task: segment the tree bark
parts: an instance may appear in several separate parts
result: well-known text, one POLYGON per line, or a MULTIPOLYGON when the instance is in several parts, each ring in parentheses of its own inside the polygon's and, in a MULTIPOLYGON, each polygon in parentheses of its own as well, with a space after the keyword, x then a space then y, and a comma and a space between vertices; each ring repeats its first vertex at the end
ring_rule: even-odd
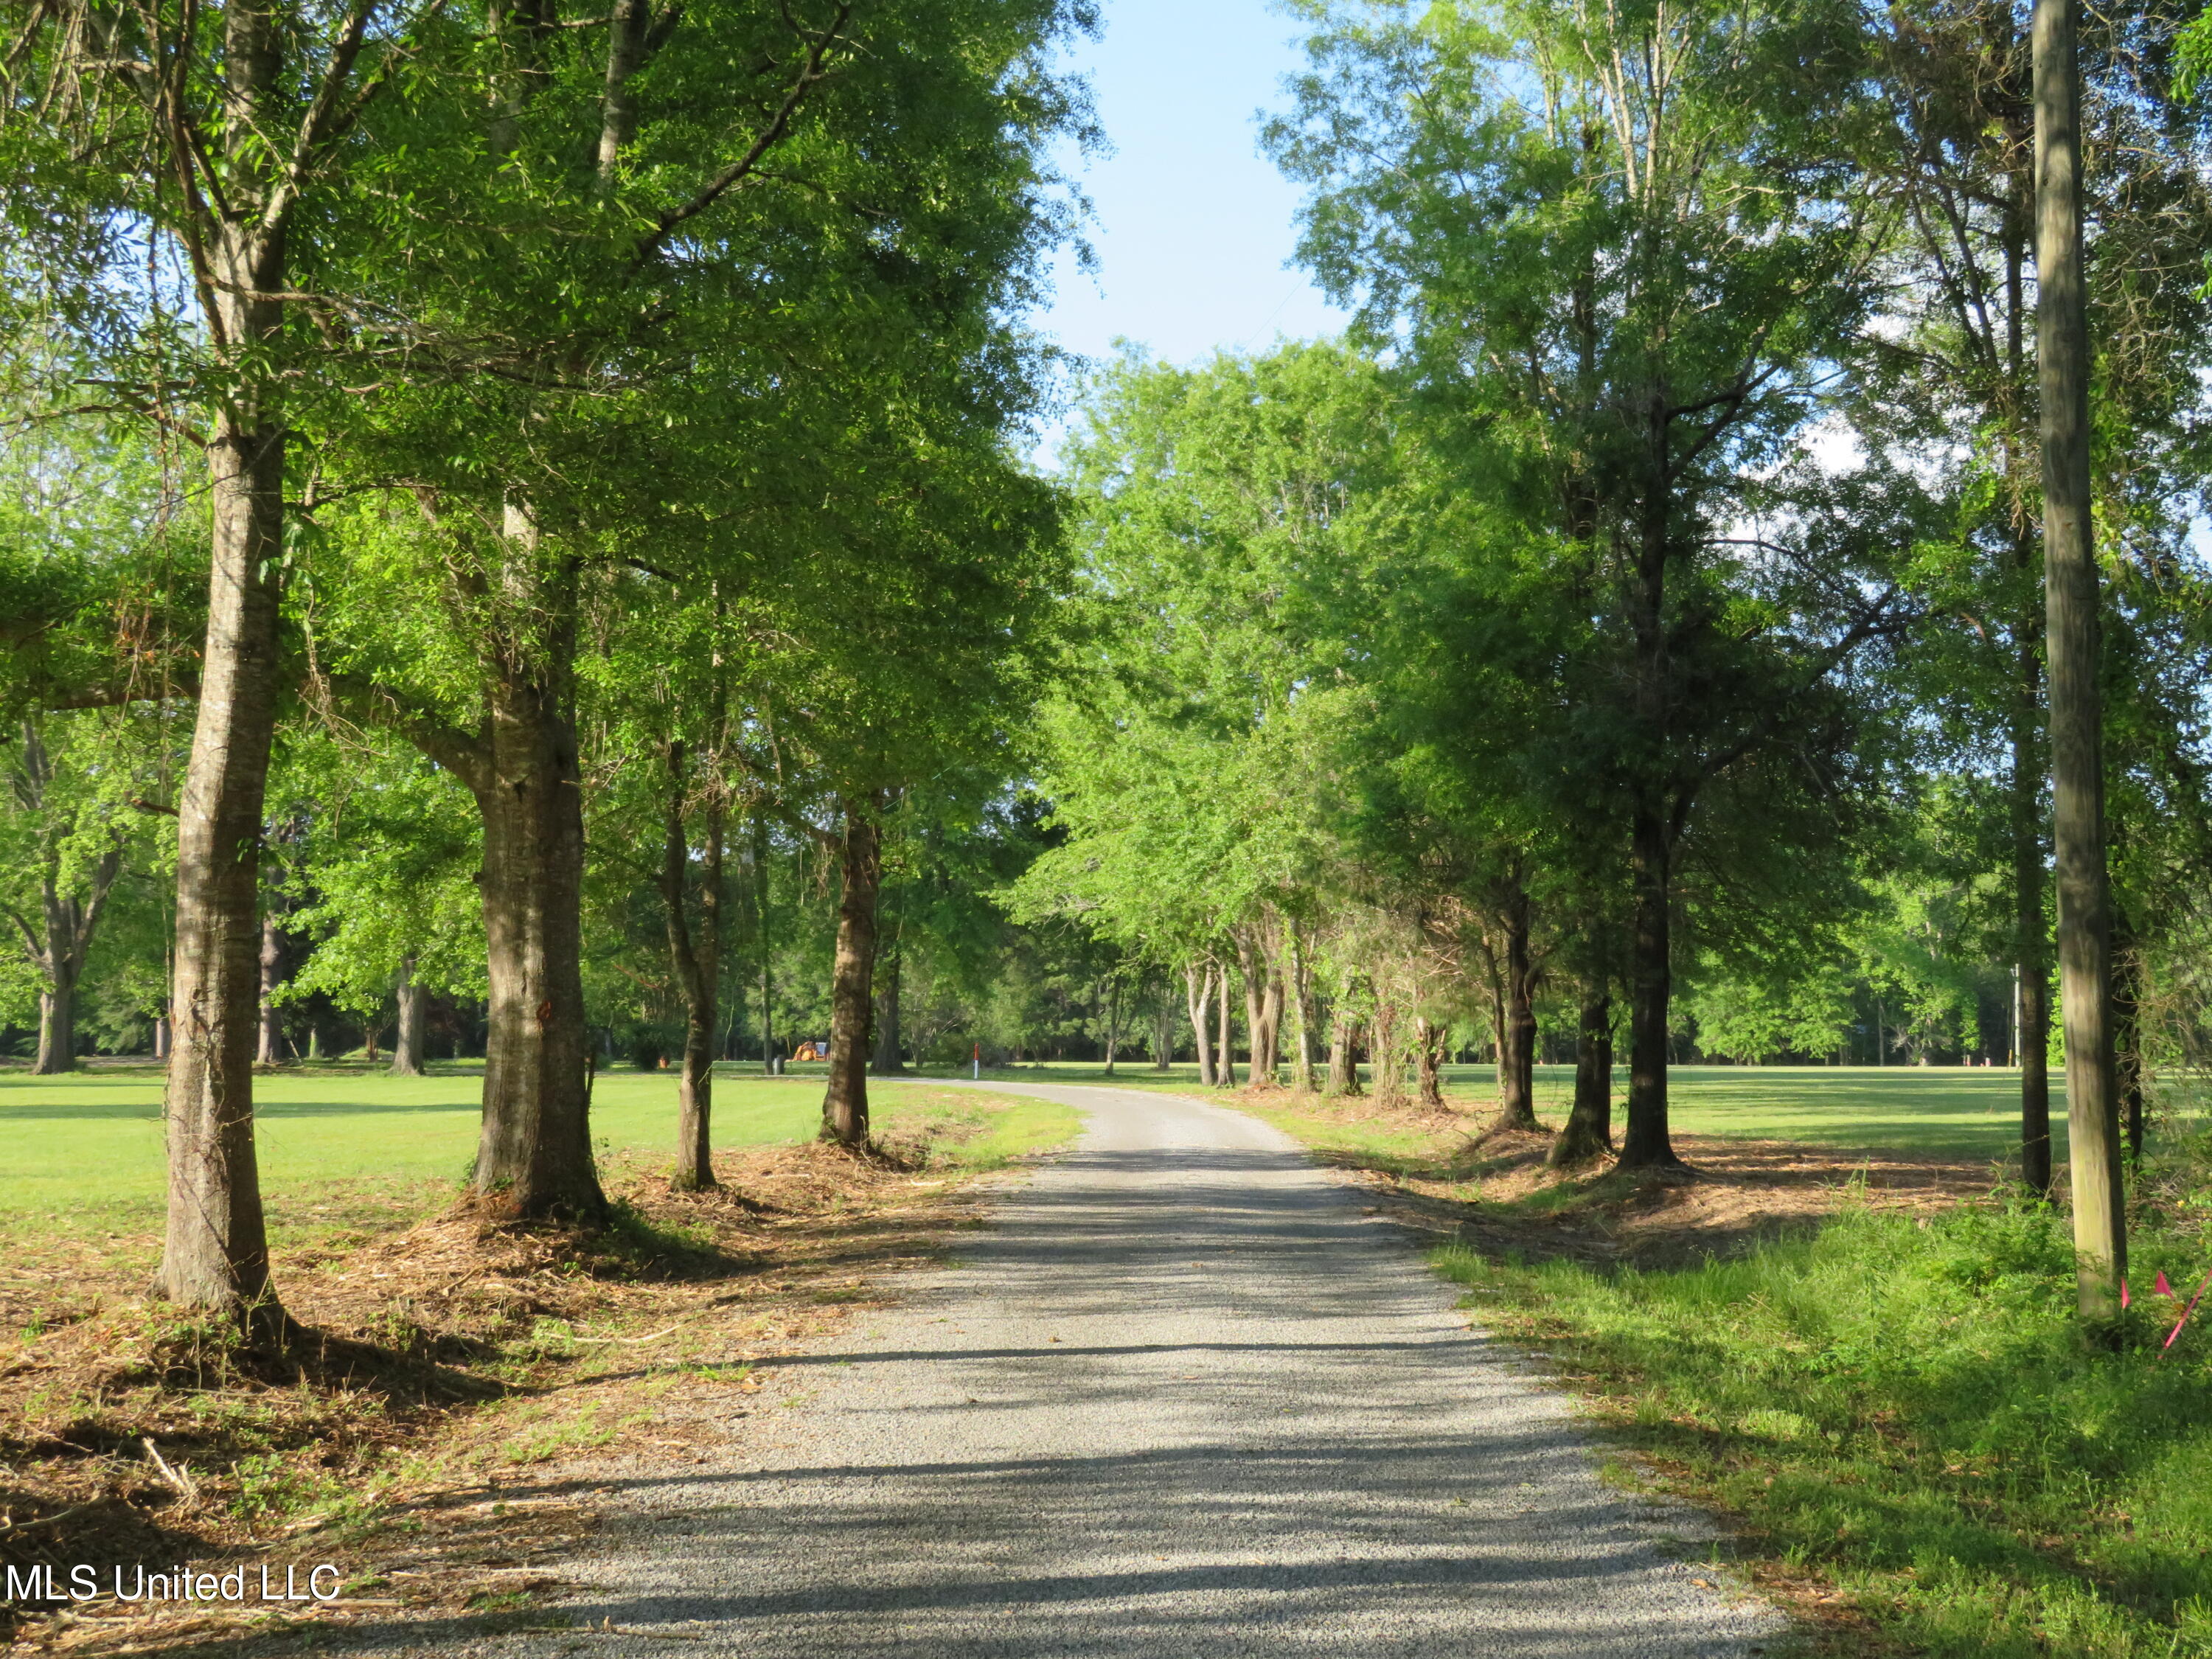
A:
MULTIPOLYGON (((283 1313, 272 1293, 254 1139, 252 1069, 257 1030, 258 872, 266 776, 275 723, 287 433, 276 397, 265 381, 248 380, 216 412, 208 450, 212 533, 208 622, 192 746, 179 802, 173 1050, 167 1080, 167 1212, 160 1287, 171 1302, 231 1319, 264 1339, 282 1328, 283 1313)), ((246 358, 282 335, 280 307, 250 296, 288 287, 283 234, 264 234, 253 214, 216 221, 210 260, 231 291, 217 290, 212 307, 233 357, 246 358)), ((257 115, 280 81, 280 39, 270 12, 250 4, 225 11, 225 62, 234 106, 226 143, 244 173, 270 129, 257 115)))
POLYGON ((1553 1169, 1576 1168, 1612 1152, 1612 1019, 1610 991, 1603 979, 1585 979, 1581 991, 1574 1102, 1567 1121, 1547 1160, 1553 1169))
MULTIPOLYGON (((2021 1073, 2022 1182, 2047 1201, 2053 1181, 2049 1096, 2050 945, 2045 911, 2046 875, 2042 822, 2046 763, 2042 744, 2044 619, 2037 600, 2035 532, 2024 501, 2014 501, 2012 553, 2021 598, 2014 628, 2016 677, 2010 725, 2009 827, 2014 871, 2016 1053, 2021 1073)), ((2010 167, 2004 237, 2007 386, 2015 399, 2025 399, 2025 265, 2035 212, 2033 159, 2010 167)), ((2024 473, 2025 425, 2016 400, 2005 426, 2008 478, 2024 473)), ((2027 111, 2010 107, 2005 119, 2005 136, 2012 154, 2030 151, 2027 111)), ((2008 56, 2015 42, 2008 27, 2004 44, 2008 56)))
MULTIPOLYGON (((593 1162, 588 1124, 587 1044, 580 968, 580 913, 584 852, 580 775, 568 669, 574 656, 574 606, 566 593, 545 595, 550 637, 531 648, 512 641, 500 644, 486 689, 489 718, 479 761, 468 775, 483 828, 483 911, 488 947, 487 1033, 483 1118, 473 1188, 495 1211, 520 1218, 560 1218, 598 1225, 608 1212, 593 1162)), ((508 537, 535 550, 534 529, 510 511, 508 537)))
POLYGON ((1213 969, 1211 963, 1202 964, 1194 959, 1184 965, 1188 1015, 1194 1034, 1200 1085, 1212 1087, 1215 1082, 1215 1068, 1210 1029, 1210 1006, 1213 987, 1213 969))
POLYGON ((873 1054, 870 1067, 876 1075, 906 1075, 909 1069, 902 1060, 900 1022, 902 953, 899 938, 896 931, 877 981, 873 1054))
POLYGON ((2100 692, 2100 592, 2093 547, 2089 405, 2090 357, 2083 274, 2081 94, 2075 0, 2036 0, 2033 17, 2038 226, 2038 362, 2040 397, 2051 750, 2054 781, 2058 951, 2066 1054, 2071 1181, 2079 1309, 2083 1319, 2100 1323, 2117 1316, 2126 1258, 2111 1000, 2109 877, 2106 853, 2100 692))
POLYGON ((1402 1017, 1399 1007, 1378 990, 1374 1014, 1369 1024, 1369 1046, 1375 1097, 1379 1103, 1395 1106, 1405 1099, 1405 1056, 1401 1036, 1402 1017))
POLYGON ((1229 965, 1224 962, 1218 964, 1218 989, 1216 1084, 1218 1087, 1233 1089, 1237 1085, 1232 1044, 1232 1023, 1229 965))
MULTIPOLYGON (((40 978, 39 1037, 32 1069, 33 1075, 54 1075, 75 1070, 76 1062, 76 1016, 82 977, 102 911, 122 869, 121 848, 113 840, 91 870, 86 891, 64 890, 60 825, 51 825, 44 845, 40 881, 41 913, 36 922, 11 908, 7 914, 21 934, 26 955, 40 978)), ((23 720, 20 741, 20 766, 12 781, 19 801, 34 811, 52 810, 53 766, 40 721, 34 718, 23 720)), ((69 827, 72 833, 81 825, 74 819, 69 827)))
POLYGON ((412 1077, 425 1075, 425 1049, 428 993, 415 977, 415 958, 403 957, 395 993, 398 1011, 396 1036, 388 1071, 392 1076, 412 1077))
POLYGON ((1115 1074, 1121 1024, 1121 985, 1117 976, 1109 975, 1104 987, 1104 998, 1106 1007, 1103 1073, 1109 1077, 1115 1074))
POLYGON ((1294 921, 1290 924, 1288 938, 1291 967, 1291 988, 1297 1019, 1297 1062, 1293 1085, 1299 1092, 1312 1093, 1316 1088, 1315 1032, 1319 1018, 1313 998, 1311 972, 1297 927, 1294 921))
POLYGON ((1672 1149, 1668 1113, 1668 1032, 1671 988, 1669 859, 1665 827, 1656 812, 1639 806, 1632 822, 1632 915, 1631 945, 1631 1052, 1626 1131, 1620 1163, 1625 1168, 1678 1168, 1681 1163, 1672 1149))
POLYGON ((763 1074, 773 1074, 775 1063, 772 1002, 772 945, 770 928, 769 844, 765 817, 757 813, 752 820, 752 842, 756 902, 756 917, 760 952, 761 1018, 763 1074))
POLYGON ((73 978, 51 985, 40 993, 38 1042, 32 1071, 33 1075, 55 1075, 76 1070, 76 1020, 77 987, 73 978))
POLYGON ((823 1108, 822 1139, 855 1149, 866 1145, 870 1128, 866 1069, 872 1013, 872 975, 877 939, 877 907, 880 878, 880 832, 872 813, 846 805, 841 849, 842 884, 837 926, 832 989, 832 1023, 829 1081, 823 1108))
POLYGON ((273 900, 265 906, 262 921, 258 954, 258 1013, 255 1064, 269 1066, 280 1065, 284 1058, 284 1037, 282 1015, 274 995, 285 979, 286 941, 277 910, 273 900))
POLYGON ((2112 945, 2112 1015, 2115 1054, 2115 1079, 2124 1148, 2129 1165, 2139 1169, 2143 1157, 2146 1130, 2146 1066, 2141 1042, 2140 997, 2142 963, 2138 943, 2124 909, 2114 907, 2112 945))
POLYGON ((1249 1054, 1249 1082, 1273 1086, 1277 1082, 1279 1066, 1279 1029, 1284 1000, 1283 987, 1266 922, 1239 931, 1236 941, 1243 981, 1249 1054))
POLYGON ((1364 1093, 1358 1074, 1357 1054, 1358 1026, 1348 1009, 1340 1005, 1332 1024, 1328 1073, 1327 1093, 1332 1097, 1352 1097, 1364 1093))
POLYGON ((1441 1086, 1442 1048, 1445 1036, 1444 1030, 1423 1016, 1417 1018, 1419 1097, 1423 1103, 1441 1110, 1446 1104, 1441 1086))
POLYGON ((700 887, 700 927, 695 934, 689 919, 690 847, 685 813, 689 793, 685 745, 678 740, 667 745, 668 793, 661 884, 672 963, 686 1004, 685 1038, 678 1086, 678 1129, 672 1186, 678 1191, 705 1191, 718 1185, 712 1164, 712 1085, 718 1010, 724 888, 724 811, 720 777, 708 778, 700 887))
POLYGON ((2045 866, 2040 828, 2043 769, 2034 728, 2039 714, 2039 653, 2032 641, 2020 646, 2021 684, 2015 705, 2011 744, 2010 828, 2014 867, 2014 957, 2018 977, 2016 1046, 2021 1071, 2021 1179, 2033 1192, 2048 1200, 2052 1183, 2048 1055, 2050 1020, 2048 940, 2045 908, 2045 866))
POLYGON ((1534 968, 1530 951, 1530 918, 1528 895, 1516 887, 1501 908, 1499 920, 1504 946, 1502 969, 1504 1009, 1498 1063, 1499 1106, 1495 1129, 1534 1130, 1541 1128, 1534 1110, 1533 1070, 1536 1023, 1533 1010, 1534 968))
POLYGON ((1174 1042, 1174 1021, 1171 991, 1169 983, 1164 981, 1155 1010, 1154 1051, 1152 1067, 1155 1072, 1166 1073, 1171 1070, 1174 1042))

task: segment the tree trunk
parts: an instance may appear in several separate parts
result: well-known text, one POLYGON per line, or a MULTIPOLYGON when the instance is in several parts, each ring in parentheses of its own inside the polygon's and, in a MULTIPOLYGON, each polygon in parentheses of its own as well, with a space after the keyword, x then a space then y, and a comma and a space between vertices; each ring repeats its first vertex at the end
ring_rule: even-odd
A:
POLYGON ((1530 952, 1530 922, 1528 895, 1516 889, 1502 908, 1501 921, 1505 946, 1503 966, 1504 1013, 1498 1061, 1499 1109, 1494 1128, 1511 1130, 1536 1130, 1541 1128, 1533 1108, 1533 1067, 1537 1025, 1533 1010, 1534 969, 1530 952))
MULTIPOLYGON (((268 1335, 283 1320, 271 1290, 254 1138, 252 1072, 258 1025, 259 857, 266 775, 275 720, 277 636, 277 577, 282 556, 285 432, 274 410, 224 410, 209 449, 213 527, 209 618, 195 733, 179 805, 173 1048, 165 1096, 168 1176, 161 1291, 174 1304, 217 1313, 268 1335)), ((235 249, 228 263, 243 285, 266 290, 286 286, 281 260, 245 258, 235 249)), ((232 295, 217 302, 246 322, 246 337, 266 340, 277 331, 275 308, 232 295)), ((253 26, 244 7, 228 15, 234 29, 253 26)), ((274 55, 270 44, 248 41, 252 56, 274 55)))
POLYGON ((154 1024, 153 1042, 154 1046, 153 1057, 155 1060, 165 1062, 168 1060, 171 1049, 171 1020, 166 1014, 156 1018, 154 1024))
MULTIPOLYGON (((471 781, 484 830, 482 892, 488 950, 487 1032, 482 1128, 473 1187, 498 1212, 521 1218, 562 1218, 597 1225, 608 1212, 593 1162, 588 1123, 587 1045, 580 968, 580 915, 584 840, 577 740, 566 672, 573 656, 573 605, 554 593, 544 606, 556 619, 550 637, 529 653, 513 643, 501 652, 487 689, 489 738, 471 781)), ((535 538, 510 514, 509 536, 535 538)))
MULTIPOLYGON (((2015 1053, 2021 1069, 2022 1182, 2046 1201, 2053 1186, 2049 1091, 2050 945, 2045 913, 2046 876, 2042 823, 2046 763, 2041 740, 2043 713, 2042 660, 2044 623, 2038 590, 2034 528, 2024 499, 2013 502, 2012 551, 2021 597, 2014 627, 2016 675, 2010 724, 2009 824, 2014 882, 2015 1053)), ((2025 268, 2035 214, 2031 135, 2022 112, 2008 115, 2003 127, 2009 151, 2029 158, 2010 167, 2005 222, 2006 368, 2015 417, 2027 396, 2025 351, 2025 268)), ((2013 418, 2005 424, 2008 480, 2025 472, 2025 421, 2013 418)), ((2008 27, 2006 50, 2014 45, 2008 27)))
POLYGON ((1417 1018, 1419 1094, 1423 1103, 1440 1110, 1446 1105, 1441 1085, 1442 1048, 1446 1032, 1425 1017, 1417 1018))
POLYGON ((1611 996, 1604 980, 1585 979, 1581 992, 1574 1099, 1570 1115, 1547 1159, 1552 1168, 1565 1169, 1583 1165, 1612 1152, 1612 1030, 1611 996))
POLYGON ((902 952, 898 934, 896 931, 876 987, 874 1041, 871 1068, 876 1075, 904 1075, 909 1073, 901 1054, 900 1007, 902 952))
POLYGON ((428 993, 414 977, 415 958, 409 957, 402 959, 395 994, 397 1005, 397 1029, 388 1074, 406 1077, 424 1076, 428 993))
POLYGON ((845 808, 842 854, 842 884, 833 969, 831 1048, 828 1086, 823 1102, 822 1138, 854 1149, 866 1145, 869 1132, 866 1066, 872 1011, 872 981, 876 949, 877 909, 880 877, 880 833, 872 816, 845 808))
POLYGON ((1211 1036, 1210 1005, 1213 985, 1213 967, 1192 961, 1184 967, 1188 1015, 1194 1034, 1200 1085, 1210 1087, 1215 1084, 1215 1070, 1211 1036))
POLYGON ((1232 1021, 1228 966, 1225 962, 1218 965, 1218 988, 1216 1086, 1232 1089, 1237 1085, 1237 1078, 1232 1042, 1232 1021))
POLYGON ((1358 1074, 1357 1052, 1358 1027, 1348 1008, 1340 1005, 1332 1024, 1328 1075, 1327 1093, 1332 1097, 1352 1097, 1364 1093, 1358 1074))
POLYGON ((2112 940, 2112 1018, 2115 1054, 2115 1079, 2124 1147, 2129 1164, 2139 1169, 2143 1157, 2146 1127, 2145 1063, 2141 1043, 2140 1013, 2141 959, 2138 944, 2125 912, 2115 907, 2112 940))
POLYGON ((2018 979, 2015 1040, 2021 1075, 2021 1180, 2033 1192, 2047 1200, 2052 1185, 2048 1057, 2050 1018, 2047 938, 2045 903, 2045 866, 2040 831, 2042 769, 2033 730, 2039 705, 2039 657, 2032 641, 2020 647, 2022 687, 2016 704, 2012 737, 2010 825, 2014 866, 2014 957, 2018 979))
POLYGON ((78 990, 74 974, 65 969, 40 994, 38 1042, 32 1071, 33 1075, 55 1075, 76 1070, 76 1019, 78 990))
POLYGON ((2058 952, 2066 1054, 2071 1182, 2080 1314, 2098 1323, 2117 1316, 2126 1261, 2110 998, 2110 896, 2105 836, 2101 732, 2100 584, 2092 542, 2089 403, 2090 361, 2083 274, 2080 84, 2075 0, 2035 0, 2033 19, 2039 266, 2038 351, 2042 444, 2051 755, 2054 779, 2058 952))
POLYGON ((1295 922, 1290 924, 1289 942, 1291 966, 1291 988, 1297 1019, 1297 1066, 1293 1085, 1299 1092, 1312 1093, 1316 1088, 1315 1030, 1319 1020, 1312 994, 1311 971, 1295 922))
POLYGON ((1174 1017, 1170 987, 1164 979, 1155 1010, 1154 1050, 1152 1069, 1159 1073, 1171 1071, 1174 1042, 1174 1017))
POLYGON ((1258 923, 1239 933, 1237 944, 1243 979, 1249 1054, 1249 1082, 1272 1086, 1278 1081, 1280 1023, 1283 1004, 1283 988, 1266 923, 1258 923))
POLYGON ((775 1046, 772 1006, 772 950, 770 931, 769 845, 765 818, 757 814, 752 821, 752 842, 757 910, 756 917, 760 952, 761 1018, 763 1074, 773 1074, 775 1068, 775 1046))
POLYGON ((1370 1051, 1375 1095, 1378 1103, 1395 1106, 1405 1098, 1405 1060, 1401 1036, 1402 1017, 1397 1006, 1378 991, 1375 1012, 1369 1025, 1370 1051))
POLYGON ((285 938, 276 907, 272 902, 266 908, 262 921, 258 955, 258 1017, 255 1063, 272 1066, 283 1062, 284 1039, 282 1016, 274 997, 285 978, 285 938))
POLYGON ((704 1191, 718 1185, 712 1164, 711 1113, 724 892, 724 809, 720 777, 708 779, 700 899, 701 927, 695 935, 688 915, 690 843, 684 819, 689 791, 685 747, 679 740, 667 745, 668 793, 661 884, 672 963, 686 1003, 685 1039, 679 1079, 678 1146, 671 1185, 678 1191, 704 1191))
POLYGON ((1120 982, 1117 977, 1109 977, 1105 986, 1106 1011, 1103 1073, 1110 1078, 1115 1073, 1120 1029, 1120 982))
POLYGON ((1665 829, 1656 812, 1638 807, 1631 823, 1633 895, 1631 946, 1631 1052, 1626 1132, 1620 1164, 1622 1168, 1680 1167, 1671 1145, 1668 1110, 1668 1030, 1671 988, 1669 860, 1665 829))

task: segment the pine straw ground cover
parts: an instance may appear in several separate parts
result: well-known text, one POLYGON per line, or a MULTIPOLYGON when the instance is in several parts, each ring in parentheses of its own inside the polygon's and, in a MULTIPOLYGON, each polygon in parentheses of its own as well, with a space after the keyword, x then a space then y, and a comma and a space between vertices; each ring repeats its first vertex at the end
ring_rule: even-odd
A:
POLYGON ((313 1644, 316 1630, 366 1618, 445 1618, 448 1635, 545 1621, 532 1601, 558 1579, 545 1565, 598 1524, 586 1461, 626 1449, 678 1463, 734 1435, 780 1391, 776 1363, 888 1292, 887 1277, 938 1258, 948 1233, 977 1224, 967 1177, 1067 1139, 1077 1118, 1056 1105, 912 1086, 890 1093, 890 1129, 865 1158, 812 1143, 739 1147, 717 1154, 718 1193, 671 1193, 664 1158, 636 1150, 606 1153, 601 1168, 617 1218, 604 1232, 498 1226, 447 1197, 413 1224, 331 1234, 277 1252, 276 1277, 302 1335, 281 1358, 257 1358, 143 1295, 155 1259, 150 1243, 74 1237, 65 1224, 9 1230, 0 1321, 15 1340, 0 1345, 0 1562, 16 1565, 94 1564, 105 1593, 113 1564, 158 1571, 167 1564, 245 1565, 257 1595, 260 1565, 342 1564, 346 1593, 334 1607, 138 1609, 113 1599, 58 1607, 21 1598, 1 1612, 19 1649, 116 1654, 224 1644, 257 1635, 313 1644))
POLYGON ((1760 1588, 1802 1615, 1809 1651, 1856 1655, 1920 1653, 1948 1659, 2142 1659, 2212 1653, 2212 1308, 2202 1309, 2170 1352, 2160 1352, 2178 1307, 2148 1291, 2160 1270, 2186 1295, 2212 1265, 2210 1149, 2178 1125, 2131 1192, 2133 1310, 2116 1351, 2090 1346, 2076 1327, 2068 1218, 2030 1203, 1990 1167, 1761 1142, 1678 1136, 1693 1178, 1553 1174, 1541 1166, 1548 1136, 1482 1137, 1471 1117, 1274 1093, 1247 1099, 1437 1241, 1431 1258, 1491 1331, 1538 1352, 1585 1398, 1598 1433, 1626 1453, 1620 1478, 1692 1498, 1735 1521, 1728 1557, 1760 1588))

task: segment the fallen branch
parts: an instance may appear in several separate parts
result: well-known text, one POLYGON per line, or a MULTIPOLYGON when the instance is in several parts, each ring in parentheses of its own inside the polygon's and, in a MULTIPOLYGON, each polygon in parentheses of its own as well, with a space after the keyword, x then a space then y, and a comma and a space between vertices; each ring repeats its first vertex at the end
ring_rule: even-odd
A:
POLYGON ((53 1525, 96 1508, 106 1500, 98 1499, 76 1505, 52 1515, 26 1522, 0 1524, 0 1537, 10 1536, 53 1525))
POLYGON ((639 1345, 659 1340, 681 1328, 684 1321, 659 1331, 642 1336, 631 1338, 572 1336, 568 1340, 580 1344, 606 1345, 611 1344, 639 1345))
POLYGON ((188 1474, 173 1467, 165 1460, 150 1437, 141 1437, 140 1444, 149 1460, 166 1483, 187 1501, 197 1501, 198 1494, 196 1484, 191 1480, 188 1474))

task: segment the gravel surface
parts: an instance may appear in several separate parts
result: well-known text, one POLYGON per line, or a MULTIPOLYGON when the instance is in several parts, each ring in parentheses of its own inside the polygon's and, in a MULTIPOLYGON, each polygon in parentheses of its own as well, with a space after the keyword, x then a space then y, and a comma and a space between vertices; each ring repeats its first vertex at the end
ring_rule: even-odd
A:
POLYGON ((566 1603, 580 1626, 612 1621, 613 1633, 513 1635, 478 1644, 500 1652, 671 1655, 670 1641, 762 1659, 1067 1656, 1194 1659, 1226 1656, 1513 1656, 1515 1659, 1747 1655, 1782 1634, 1784 1621, 1699 1565, 1696 1518, 1607 1488, 1560 1396, 1469 1327, 1399 1233, 1272 1128, 1239 1113, 1179 1097, 1100 1088, 1000 1085, 1073 1103, 1090 1115, 1078 1148, 1003 1190, 991 1229, 962 1241, 960 1265, 895 1309, 860 1317, 850 1342, 798 1360, 799 1398, 744 1440, 743 1462, 636 1480, 600 1554, 563 1570, 587 1587, 566 1603))

